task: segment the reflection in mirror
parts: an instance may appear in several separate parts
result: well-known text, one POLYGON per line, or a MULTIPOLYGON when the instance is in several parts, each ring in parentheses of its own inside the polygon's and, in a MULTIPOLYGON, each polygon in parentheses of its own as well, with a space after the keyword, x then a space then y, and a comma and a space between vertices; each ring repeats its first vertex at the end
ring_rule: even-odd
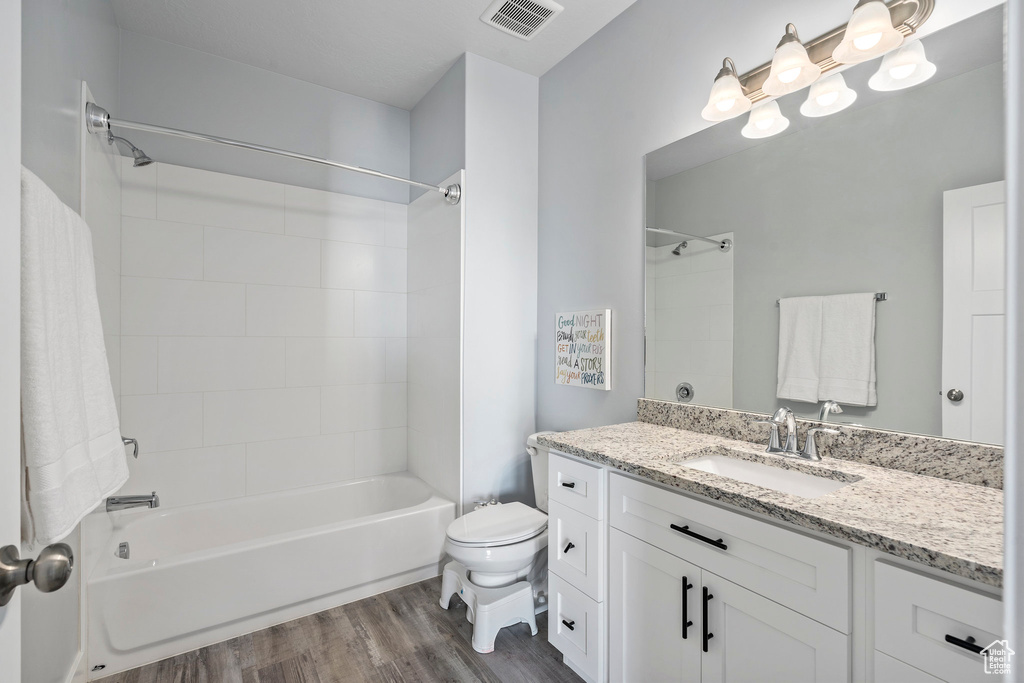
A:
POLYGON ((746 139, 740 133, 747 116, 723 122, 647 155, 646 396, 769 414, 785 404, 802 417, 817 419, 828 401, 836 401, 839 410, 824 410, 829 421, 999 444, 1003 428, 1004 173, 1002 6, 925 37, 921 41, 937 71, 931 79, 904 90, 881 92, 867 86, 882 61, 877 59, 843 70, 844 82, 858 94, 853 104, 829 116, 801 116, 807 88, 776 101, 791 124, 785 132, 765 139, 746 139), (875 302, 875 293, 887 293, 887 300, 875 302))

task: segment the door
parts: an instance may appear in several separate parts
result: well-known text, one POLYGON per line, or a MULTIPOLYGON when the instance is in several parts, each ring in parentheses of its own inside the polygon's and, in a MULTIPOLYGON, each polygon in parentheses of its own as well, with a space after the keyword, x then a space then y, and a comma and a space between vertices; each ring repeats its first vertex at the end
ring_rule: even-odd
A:
POLYGON ((1004 436, 1005 355, 1005 241, 1006 219, 1005 182, 987 184, 944 192, 943 262, 942 417, 943 437, 1001 444, 1004 436))
MULTIPOLYGON (((21 2, 6 0, 0 3, 0 62, 5 65, 0 71, 0 121, 0 546, 20 544, 20 230, 21 40, 21 2)), ((17 681, 21 679, 21 601, 17 591, 10 603, 0 608, 0 682, 17 681)))
POLYGON ((701 680, 700 619, 700 569, 668 553, 615 529, 610 529, 609 605, 609 648, 610 680, 614 683, 660 683, 701 680))
POLYGON ((702 641, 705 627, 708 633, 707 650, 701 658, 702 683, 747 682, 756 680, 760 683, 827 682, 832 683, 850 680, 848 636, 708 572, 703 570, 702 601, 706 590, 707 619, 696 636, 702 641))

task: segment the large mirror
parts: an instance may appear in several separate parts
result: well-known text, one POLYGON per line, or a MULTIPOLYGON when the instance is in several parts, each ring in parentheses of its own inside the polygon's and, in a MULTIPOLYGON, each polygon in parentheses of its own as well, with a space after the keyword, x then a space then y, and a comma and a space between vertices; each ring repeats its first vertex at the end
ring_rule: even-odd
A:
POLYGON ((997 7, 920 39, 936 72, 929 80, 905 89, 879 92, 867 83, 880 67, 879 58, 841 72, 857 98, 851 106, 830 116, 810 118, 799 113, 809 94, 806 88, 776 101, 790 124, 784 132, 757 140, 742 136, 747 114, 711 127, 647 155, 646 250, 646 397, 766 413, 786 404, 802 417, 818 418, 825 409, 829 421, 991 443, 1002 441, 1004 390, 1004 181, 1003 7, 997 7))

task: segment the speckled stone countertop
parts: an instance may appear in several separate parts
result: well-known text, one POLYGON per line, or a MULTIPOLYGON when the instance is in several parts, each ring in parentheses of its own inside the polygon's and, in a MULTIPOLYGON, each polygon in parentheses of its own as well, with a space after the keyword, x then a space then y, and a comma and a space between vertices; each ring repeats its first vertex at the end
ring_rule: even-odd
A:
POLYGON ((817 463, 765 453, 762 445, 643 422, 635 422, 540 436, 539 441, 551 448, 679 489, 855 543, 997 587, 1002 587, 1003 561, 1003 499, 1002 490, 875 466, 856 461, 825 457, 817 463), (779 492, 687 467, 684 462, 709 454, 721 454, 849 482, 842 488, 814 499, 779 492))

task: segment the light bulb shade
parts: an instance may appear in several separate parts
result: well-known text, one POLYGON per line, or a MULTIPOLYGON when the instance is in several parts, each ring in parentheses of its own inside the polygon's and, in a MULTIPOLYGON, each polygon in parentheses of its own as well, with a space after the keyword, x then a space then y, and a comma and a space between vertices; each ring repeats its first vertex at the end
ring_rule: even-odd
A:
POLYGON ((705 120, 717 122, 734 118, 750 110, 752 104, 745 94, 738 78, 733 71, 719 75, 712 88, 708 103, 702 111, 702 116, 705 120))
POLYGON ((783 116, 777 102, 772 100, 754 106, 750 113, 748 122, 743 128, 741 132, 744 137, 752 139, 766 138, 777 134, 787 129, 790 123, 788 119, 783 116))
POLYGON ((929 80, 935 74, 937 69, 935 65, 927 60, 923 44, 919 41, 914 41, 905 44, 900 48, 884 57, 878 70, 869 80, 869 87, 877 91, 893 91, 911 87, 929 80))
POLYGON ((768 77, 762 86, 762 92, 772 97, 778 97, 798 90, 814 82, 821 75, 821 68, 810 60, 806 50, 797 37, 795 29, 791 23, 787 28, 787 33, 779 44, 775 52, 768 77))
POLYGON ((811 85, 807 100, 801 105, 800 111, 802 115, 809 117, 823 117, 843 110, 853 104, 857 97, 857 93, 848 87, 842 74, 836 73, 811 85))
POLYGON ((899 46, 904 40, 904 35, 893 27, 890 10, 882 0, 871 0, 856 6, 841 42, 834 50, 832 56, 835 61, 842 64, 854 64, 866 61, 883 54, 899 46))

